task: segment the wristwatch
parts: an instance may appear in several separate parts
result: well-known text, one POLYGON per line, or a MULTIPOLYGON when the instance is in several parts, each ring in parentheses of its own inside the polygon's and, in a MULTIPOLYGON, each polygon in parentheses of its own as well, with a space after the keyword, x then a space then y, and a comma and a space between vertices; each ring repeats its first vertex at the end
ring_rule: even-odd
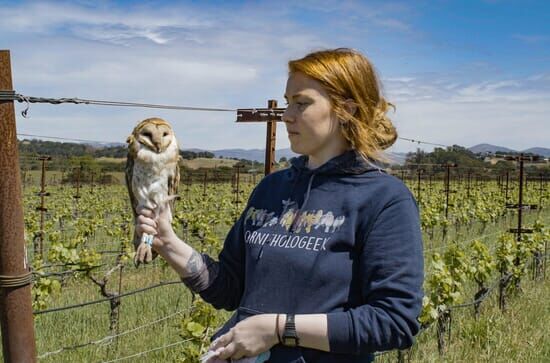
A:
POLYGON ((299 338, 298 338, 295 326, 294 315, 292 314, 286 314, 286 320, 283 334, 282 338, 282 342, 284 346, 295 347, 299 345, 299 338))

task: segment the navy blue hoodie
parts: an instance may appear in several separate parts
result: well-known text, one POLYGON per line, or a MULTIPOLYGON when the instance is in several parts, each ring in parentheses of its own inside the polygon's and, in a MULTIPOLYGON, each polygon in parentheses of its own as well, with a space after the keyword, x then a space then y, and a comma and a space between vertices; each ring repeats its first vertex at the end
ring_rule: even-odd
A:
POLYGON ((417 205, 408 188, 398 179, 364 161, 355 151, 351 150, 330 160, 316 169, 307 169, 307 156, 291 159, 292 167, 267 175, 251 194, 246 208, 227 236, 217 262, 204 253, 203 258, 213 278, 197 292, 217 309, 236 310, 232 317, 212 338, 222 335, 238 322, 252 315, 264 313, 327 314, 330 352, 301 347, 293 348, 276 345, 271 348, 271 363, 301 362, 370 362, 373 352, 410 347, 419 328, 417 318, 422 307, 423 259, 421 235, 417 205))

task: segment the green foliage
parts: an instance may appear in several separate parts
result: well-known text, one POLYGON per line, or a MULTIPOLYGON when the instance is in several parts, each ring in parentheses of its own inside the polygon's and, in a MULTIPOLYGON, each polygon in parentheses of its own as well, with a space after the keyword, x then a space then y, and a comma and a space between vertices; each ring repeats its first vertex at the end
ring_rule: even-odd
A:
POLYGON ((477 283, 479 287, 485 287, 496 267, 494 260, 489 251, 488 247, 480 240, 474 240, 470 245, 470 259, 468 273, 468 277, 477 283))
POLYGON ((182 320, 180 324, 181 335, 183 339, 189 340, 184 349, 184 355, 181 362, 195 362, 199 361, 199 357, 206 352, 210 344, 210 338, 214 330, 218 328, 223 322, 219 313, 214 308, 196 295, 191 308, 191 313, 186 315, 182 320))
MULTIPOLYGON (((131 239, 133 235, 133 220, 124 186, 98 187, 92 195, 86 185, 81 191, 82 198, 76 202, 71 196, 75 193, 71 187, 48 187, 52 194, 47 200, 48 212, 45 216, 44 235, 44 262, 34 261, 34 271, 55 272, 80 269, 91 270, 99 278, 103 269, 93 268, 101 264, 107 272, 117 260, 125 266, 124 290, 142 287, 159 282, 158 275, 173 277, 161 258, 154 261, 156 270, 133 268, 131 239), (101 254, 102 250, 113 250, 115 255, 101 254)), ((526 235, 519 246, 511 233, 504 233, 495 253, 490 252, 489 246, 493 246, 488 239, 474 241, 463 249, 455 242, 440 255, 436 254, 427 266, 424 307, 420 320, 424 325, 434 321, 451 306, 458 304, 467 296, 471 296, 470 284, 486 285, 495 280, 500 270, 523 274, 532 254, 544 251, 544 242, 549 240, 549 230, 543 225, 542 218, 532 226, 536 232, 530 236, 526 235), (516 257, 523 265, 514 271, 516 257)), ((205 196, 201 177, 205 174, 197 173, 192 185, 188 187, 183 177, 179 193, 182 199, 176 203, 173 225, 177 233, 197 250, 215 256, 221 251, 225 235, 244 207, 253 185, 240 181, 240 204, 235 204, 235 187, 228 183, 208 183, 205 196)), ((489 224, 498 221, 508 212, 513 219, 515 212, 505 210, 503 193, 495 185, 473 186, 467 199, 464 184, 452 186, 458 191, 450 196, 449 218, 444 218, 445 202, 440 180, 434 186, 431 192, 424 190, 420 206, 422 229, 440 231, 443 226, 459 224, 465 229, 460 237, 453 236, 435 243, 437 250, 449 240, 458 241, 473 238, 480 223, 489 224)), ((194 362, 209 344, 209 336, 222 324, 224 315, 197 297, 190 312, 172 328, 178 331, 162 330, 168 338, 178 334, 191 341, 167 359, 155 357, 159 361, 174 361, 181 358, 186 362, 194 362)), ((33 289, 34 309, 42 309, 74 302, 64 295, 73 297, 76 290, 82 290, 88 280, 81 277, 86 273, 74 273, 58 277, 38 276, 33 289), (76 288, 72 291, 65 286, 76 288)), ((162 305, 167 293, 163 290, 162 300, 152 292, 146 305, 141 295, 123 301, 122 316, 130 321, 129 328, 135 326, 135 316, 129 317, 128 309, 136 307, 137 315, 146 310, 151 312, 168 311, 176 305, 176 298, 162 305)), ((32 242, 40 231, 39 214, 35 209, 38 203, 36 186, 25 189, 25 234, 29 252, 33 251, 32 242)), ((539 203, 539 190, 532 186, 525 193, 526 203, 539 203)), ((95 284, 87 295, 82 295, 77 301, 98 298, 95 284)), ((79 344, 82 339, 64 339, 67 345, 79 344)), ((79 310, 68 318, 78 320, 85 310, 79 310)), ((109 288, 110 292, 118 281, 114 277, 109 288)), ((121 346, 136 348, 126 341, 121 342, 121 346)), ((98 306, 97 314, 104 314, 104 306, 98 306)), ((52 350, 56 346, 47 346, 42 351, 52 350)), ((517 198, 516 192, 510 192, 510 198, 517 198)), ((488 228, 497 229, 503 228, 495 224, 488 228)), ((228 167, 228 175, 235 171, 228 167)), ((95 339, 97 335, 87 334, 95 339)))
MULTIPOLYGON (((447 266, 440 254, 434 253, 432 257, 432 272, 426 282, 428 292, 423 300, 423 310, 419 318, 419 320, 424 326, 434 321, 445 311, 451 306, 459 302, 461 298, 462 283, 452 275, 458 271, 455 262, 451 267, 447 266)), ((462 257, 451 258, 451 254, 446 254, 445 259, 450 259, 456 261, 462 257)))
POLYGON ((34 310, 38 310, 45 309, 53 294, 61 291, 61 284, 58 280, 51 278, 41 277, 37 277, 33 283, 32 292, 33 301, 32 305, 34 310))

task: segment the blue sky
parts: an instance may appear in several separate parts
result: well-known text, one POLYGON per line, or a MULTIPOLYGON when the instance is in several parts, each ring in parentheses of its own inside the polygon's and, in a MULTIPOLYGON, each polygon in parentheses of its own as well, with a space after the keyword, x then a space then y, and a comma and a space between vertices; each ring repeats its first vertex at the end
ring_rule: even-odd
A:
MULTIPOLYGON (((254 2, 222 1, 209 2, 51 1, 0 1, 0 49, 10 49, 15 89, 26 96, 73 97, 212 107, 263 107, 271 97, 283 102, 287 61, 319 49, 345 46, 359 49, 372 60, 382 81, 386 98, 397 105, 397 111, 390 114, 401 137, 468 146, 486 142, 520 150, 533 146, 550 147, 550 1, 368 1, 304 0, 299 2, 269 1, 254 2)), ((233 114, 187 112, 66 105, 32 105, 29 120, 18 116, 18 133, 123 142, 135 124, 146 117, 159 116, 172 122, 183 147, 214 148, 262 148, 265 142, 265 125, 235 124, 233 114)), ((391 151, 413 151, 418 145, 399 140, 391 151)), ((284 127, 279 125, 277 148, 289 147, 284 127)))

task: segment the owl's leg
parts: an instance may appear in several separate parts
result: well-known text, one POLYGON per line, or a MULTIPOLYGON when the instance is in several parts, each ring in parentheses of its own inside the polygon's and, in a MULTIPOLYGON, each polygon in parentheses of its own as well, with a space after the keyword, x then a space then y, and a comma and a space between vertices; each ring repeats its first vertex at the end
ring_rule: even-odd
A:
MULTIPOLYGON (((147 263, 151 262, 154 257, 152 247, 154 236, 146 233, 143 233, 139 241, 136 234, 134 241, 134 245, 136 249, 136 253, 134 257, 134 263, 137 268, 141 263, 147 263)), ((155 210, 155 206, 145 205, 140 204, 138 207, 146 208, 155 210)))

